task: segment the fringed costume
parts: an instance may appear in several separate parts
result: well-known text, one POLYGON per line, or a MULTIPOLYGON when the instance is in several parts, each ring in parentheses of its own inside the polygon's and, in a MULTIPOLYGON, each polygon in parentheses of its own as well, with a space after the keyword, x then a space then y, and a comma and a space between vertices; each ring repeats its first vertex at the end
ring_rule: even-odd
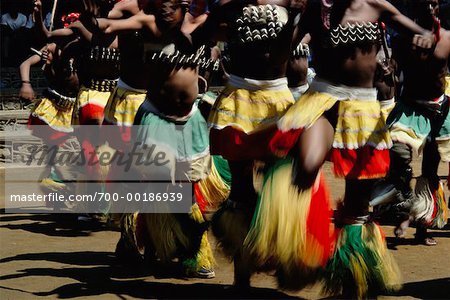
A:
POLYGON ((446 83, 445 96, 446 94, 449 98, 450 96, 450 75, 447 75, 445 79, 446 79, 446 83))
POLYGON ((264 171, 264 178, 259 193, 258 202, 249 232, 245 241, 245 248, 257 268, 269 268, 276 269, 280 287, 286 289, 299 289, 317 280, 320 272, 325 266, 331 254, 333 239, 333 227, 331 221, 332 213, 327 189, 321 172, 311 189, 301 190, 293 183, 295 164, 290 157, 279 160, 264 171))
MULTIPOLYGON (((82 148, 83 155, 89 160, 89 164, 87 164, 83 176, 86 181, 97 181, 97 185, 87 184, 80 181, 77 185, 78 193, 92 193, 105 190, 105 184, 109 171, 109 165, 100 164, 99 158, 106 152, 110 152, 110 148, 104 146, 104 138, 99 130, 104 118, 104 109, 112 92, 117 85, 119 70, 119 63, 120 53, 118 49, 90 45, 84 49, 82 60, 84 64, 81 74, 82 74, 81 86, 74 109, 72 121, 73 125, 80 125, 75 133, 80 141, 82 148), (98 76, 97 69, 108 76, 98 76)), ((108 212, 110 208, 109 203, 96 207, 97 212, 104 214, 108 212)))
MULTIPOLYGON (((123 151, 130 142, 131 136, 131 127, 134 123, 135 116, 140 106, 144 101, 146 97, 146 90, 137 89, 127 85, 124 81, 119 78, 117 85, 111 94, 107 103, 104 109, 104 117, 102 127, 102 134, 110 147, 116 151, 123 151)), ((122 233, 120 240, 116 248, 116 255, 122 260, 135 262, 140 261, 141 255, 137 247, 134 227, 129 225, 136 222, 129 222, 137 217, 137 213, 133 214, 129 214, 113 215, 113 219, 118 219, 122 233)), ((113 164, 108 172, 115 172, 115 167, 113 164)), ((113 185, 107 185, 107 189, 114 189, 113 185)))
POLYGON ((29 126, 40 125, 47 125, 55 131, 65 133, 73 132, 72 123, 72 115, 73 109, 76 99, 75 97, 68 97, 59 93, 53 89, 49 88, 44 93, 43 97, 39 100, 31 111, 31 114, 28 122, 29 126))
MULTIPOLYGON (((32 110, 28 122, 28 128, 32 130, 33 134, 42 139, 50 147, 57 147, 56 155, 61 155, 60 149, 69 138, 73 131, 72 122, 72 115, 74 104, 77 98, 64 96, 53 89, 49 87, 44 93, 43 97, 38 101, 32 110)), ((46 192, 58 192, 65 193, 71 189, 67 184, 62 181, 67 180, 74 180, 73 170, 68 170, 67 168, 52 164, 49 170, 49 175, 41 180, 40 186, 46 192)))
POLYGON ((368 88, 356 88, 344 86, 337 86, 316 77, 307 93, 289 109, 283 118, 278 121, 278 131, 270 143, 271 151, 280 156, 285 156, 292 149, 301 133, 312 125, 322 115, 330 112, 333 107, 337 104, 337 119, 332 151, 329 158, 333 163, 335 175, 339 177, 361 179, 381 178, 385 175, 389 166, 389 149, 392 144, 387 127, 382 115, 381 105, 376 99, 376 90, 368 88))
MULTIPOLYGON (((183 117, 177 118, 162 114, 148 98, 140 107, 135 119, 135 124, 139 125, 136 134, 132 133, 132 140, 141 142, 141 146, 148 145, 155 145, 171 156, 175 156, 175 162, 169 164, 169 176, 172 181, 176 178, 184 178, 192 184, 206 179, 210 170, 211 159, 209 153, 209 143, 206 122, 195 104, 189 114, 183 117)), ((142 214, 138 215, 137 240, 139 247, 145 246, 145 252, 150 255, 154 254, 163 261, 167 262, 176 257, 181 258, 186 271, 187 275, 198 274, 205 270, 212 270, 214 260, 207 236, 207 225, 197 204, 193 203, 190 214, 156 213, 142 214)), ((145 177, 151 168, 142 166, 139 171, 145 177)), ((204 275, 208 278, 212 275, 204 275)))
MULTIPOLYGON (((233 143, 241 132, 248 133, 255 130, 262 125, 277 121, 294 102, 292 94, 287 86, 287 78, 272 80, 254 80, 231 75, 226 87, 214 104, 208 121, 209 125, 216 133, 213 137, 213 154, 223 155, 226 159, 230 153, 237 154, 233 143)), ((231 192, 228 200, 214 216, 212 225, 213 231, 226 254, 231 257, 239 255, 250 224, 257 197, 253 187, 252 175, 254 161, 229 161, 231 173, 231 192)))
POLYGON ((437 150, 432 152, 424 151, 424 161, 428 160, 430 165, 439 159, 445 162, 450 162, 450 118, 448 106, 448 96, 442 95, 441 97, 428 101, 401 98, 389 117, 388 122, 391 127, 391 135, 395 145, 392 150, 392 165, 388 178, 402 194, 403 201, 398 205, 422 225, 441 228, 447 223, 447 203, 438 177, 436 171, 424 164, 422 176, 417 181, 415 192, 411 190, 410 183, 412 172, 410 165, 412 158, 412 153, 421 154, 427 143, 435 143, 437 150))
POLYGON ((204 215, 208 211, 217 209, 229 196, 231 185, 231 175, 229 166, 227 161, 220 156, 213 154, 211 162, 211 171, 207 178, 203 179, 196 183, 194 185, 195 196, 200 209, 204 215))
MULTIPOLYGON (((260 201, 247 242, 256 257, 260 257, 269 262, 275 259, 268 256, 276 254, 275 260, 280 262, 281 270, 286 269, 287 276, 279 276, 281 287, 298 288, 317 279, 318 274, 328 277, 341 272, 351 275, 344 280, 327 280, 325 292, 341 293, 345 285, 357 287, 360 291, 358 297, 366 297, 365 289, 398 285, 398 270, 381 236, 381 231, 370 221, 356 225, 351 222, 344 222, 339 230, 334 235, 334 228, 331 224, 330 201, 324 189, 321 172, 313 185, 310 189, 300 190, 292 184, 292 173, 295 168, 295 162, 284 163, 284 169, 275 167, 272 175, 273 181, 266 181, 261 197, 274 198, 270 201, 260 201), (388 277, 379 276, 379 270, 367 269, 369 263, 372 267, 372 262, 363 260, 367 257, 377 257, 376 263, 389 265, 388 277), (347 232, 355 230, 361 232, 361 228, 377 228, 369 231, 367 235, 362 234, 358 239, 345 239, 347 232), (283 196, 268 192, 278 176, 280 184, 286 185, 279 193, 288 192, 283 196), (288 247, 279 241, 268 248, 268 241, 278 241, 282 235, 293 247, 288 247), (287 236, 285 222, 298 225, 287 236), (358 249, 349 253, 345 259, 341 254, 348 249, 358 249), (293 209, 293 199, 298 203, 297 209, 293 209), (366 252, 362 259, 360 252, 361 248, 366 252), (366 270, 364 276, 359 273, 362 269, 366 270), (290 270, 297 270, 297 273, 288 274, 290 270), (267 224, 263 231, 260 224, 267 224), (339 242, 334 245, 334 237, 339 242), (310 217, 315 220, 309 224, 310 217), (271 221, 266 220, 270 214, 271 221), (350 258, 353 262, 347 263, 350 258)), ((284 157, 290 155, 302 132, 312 126, 322 115, 336 120, 334 139, 329 156, 335 175, 347 179, 368 179, 384 177, 389 168, 389 149, 392 144, 380 102, 376 100, 376 90, 369 88, 357 88, 333 84, 316 77, 308 90, 286 113, 278 122, 278 130, 270 142, 270 148, 277 156, 284 157)))
POLYGON ((359 298, 365 298, 373 292, 384 291, 391 291, 396 290, 401 286, 400 273, 397 265, 386 246, 385 238, 380 226, 373 222, 368 222, 368 215, 366 218, 362 217, 355 219, 348 219, 343 221, 347 224, 338 229, 337 236, 338 236, 333 257, 329 262, 325 274, 325 283, 324 288, 325 292, 335 295, 342 293, 344 288, 348 288, 353 291, 353 294, 359 298))

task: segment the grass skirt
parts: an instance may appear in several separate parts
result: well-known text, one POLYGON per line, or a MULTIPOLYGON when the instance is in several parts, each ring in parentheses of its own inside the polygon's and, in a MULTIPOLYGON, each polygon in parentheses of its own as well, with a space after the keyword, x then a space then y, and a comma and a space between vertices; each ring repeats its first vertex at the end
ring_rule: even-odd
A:
POLYGON ((32 110, 30 115, 28 124, 31 129, 33 125, 38 125, 45 124, 51 127, 55 131, 68 133, 73 132, 72 123, 72 116, 73 108, 66 110, 59 109, 53 102, 50 98, 43 97, 32 110))
POLYGON ((245 241, 245 250, 255 262, 257 268, 268 264, 278 269, 279 283, 282 288, 293 289, 301 288, 317 279, 317 276, 325 266, 331 254, 334 227, 331 222, 331 208, 328 194, 322 173, 318 177, 315 184, 309 190, 300 190, 292 183, 292 173, 293 163, 291 159, 285 159, 279 161, 266 172, 263 185, 253 219, 250 230, 245 241))
POLYGON ((400 273, 397 265, 392 255, 387 249, 384 236, 380 227, 374 223, 344 225, 339 231, 335 249, 332 257, 328 263, 326 270, 324 292, 334 295, 342 294, 344 286, 350 286, 355 289, 356 293, 353 297, 361 298, 365 298, 371 293, 379 291, 390 291, 397 290, 401 284, 400 273))
POLYGON ((219 205, 223 203, 228 198, 230 191, 231 179, 231 175, 228 163, 226 160, 219 156, 212 156, 211 171, 207 178, 195 183, 194 187, 196 199, 202 212, 205 212, 207 208, 212 209, 217 209, 219 205))
POLYGON ((77 125, 91 124, 92 120, 102 123, 104 116, 104 109, 106 105, 111 94, 111 92, 102 92, 87 88, 88 87, 81 87, 77 97, 77 102, 75 106, 75 109, 72 122, 77 125))
POLYGON ((447 75, 446 78, 446 85, 445 94, 450 97, 450 75, 447 75))
POLYGON ((436 189, 431 187, 428 180, 423 177, 419 177, 416 184, 415 191, 418 200, 413 205, 411 211, 415 220, 428 226, 433 227, 442 228, 447 224, 448 214, 448 209, 444 192, 443 187, 441 182, 438 183, 438 188, 436 189))
POLYGON ((156 256, 164 262, 168 262, 174 258, 185 258, 184 264, 191 267, 210 267, 214 264, 214 260, 211 248, 207 239, 207 225, 199 209, 197 204, 193 204, 190 214, 139 214, 137 222, 137 234, 136 232, 137 243, 140 249, 147 247, 154 249, 156 256))

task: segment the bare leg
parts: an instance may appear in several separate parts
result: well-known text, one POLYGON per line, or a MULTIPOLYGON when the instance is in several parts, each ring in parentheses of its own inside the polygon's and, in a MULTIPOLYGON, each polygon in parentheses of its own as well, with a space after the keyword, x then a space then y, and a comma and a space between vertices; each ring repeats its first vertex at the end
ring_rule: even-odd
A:
POLYGON ((412 177, 412 169, 410 165, 412 161, 412 149, 407 145, 396 141, 390 151, 390 169, 388 177, 391 182, 396 186, 397 190, 401 193, 401 198, 402 202, 397 205, 399 211, 398 216, 399 217, 398 224, 394 230, 395 237, 401 238, 405 236, 407 228, 409 227, 410 221, 409 210, 414 198, 414 194, 410 184, 412 177))
POLYGON ((294 177, 294 182, 301 188, 307 188, 311 187, 315 180, 319 171, 328 155, 333 143, 334 135, 334 129, 330 123, 325 117, 321 117, 316 121, 314 125, 305 131, 300 137, 297 150, 298 152, 298 159, 295 160, 296 165, 294 169, 296 170, 294 177))
POLYGON ((343 213, 345 217, 355 218, 356 217, 367 216, 369 213, 369 207, 370 193, 366 192, 371 190, 375 180, 361 180, 347 179, 346 181, 344 203, 344 211, 343 213))
MULTIPOLYGON (((422 176, 428 179, 428 181, 432 189, 437 190, 439 183, 439 178, 437 174, 440 161, 440 156, 438 151, 436 142, 433 140, 426 142, 424 149, 423 155, 422 170, 422 176)), ((436 240, 429 235, 427 231, 427 227, 422 224, 417 224, 416 231, 416 238, 419 242, 429 246, 433 246, 437 244, 436 240)))
POLYGON ((243 292, 244 292, 250 288, 250 284, 251 270, 250 266, 248 264, 248 260, 243 259, 243 255, 239 252, 238 254, 234 256, 234 286, 243 292))
MULTIPOLYGON (((349 224, 345 218, 352 219, 356 222, 364 222, 369 213, 369 209, 370 193, 366 192, 371 190, 376 180, 364 180, 346 179, 345 194, 342 214, 344 218, 344 224, 349 224)), ((342 299, 354 299, 358 298, 358 286, 356 280, 349 280, 344 282, 342 293, 342 299)))
POLYGON ((407 216, 405 220, 404 220, 398 225, 396 227, 394 231, 395 236, 398 238, 403 238, 406 236, 406 232, 412 220, 413 219, 409 216, 407 216))
POLYGON ((250 280, 252 272, 248 264, 249 260, 242 254, 244 241, 249 229, 249 225, 254 212, 254 208, 256 204, 257 196, 253 186, 253 161, 229 161, 232 182, 229 199, 237 206, 233 208, 229 207, 227 212, 222 216, 222 221, 218 222, 213 222, 213 231, 227 254, 233 256, 234 262, 234 285, 240 290, 250 288, 250 280))

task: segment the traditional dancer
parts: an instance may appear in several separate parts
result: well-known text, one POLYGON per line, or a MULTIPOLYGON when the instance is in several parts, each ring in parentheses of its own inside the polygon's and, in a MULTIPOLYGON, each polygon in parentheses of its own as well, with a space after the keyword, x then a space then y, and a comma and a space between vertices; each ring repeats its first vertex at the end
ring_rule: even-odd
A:
MULTIPOLYGON (((78 70, 81 85, 73 113, 73 123, 76 127, 75 132, 80 142, 86 163, 84 175, 85 182, 97 182, 85 184, 80 181, 77 186, 78 193, 94 193, 105 189, 104 181, 108 173, 109 167, 98 159, 106 149, 100 147, 103 143, 100 133, 100 129, 104 116, 104 108, 111 94, 117 83, 120 53, 117 48, 117 39, 115 35, 94 32, 88 28, 89 23, 84 12, 80 14, 80 22, 72 23, 69 27, 48 32, 44 26, 38 26, 47 38, 62 38, 68 36, 78 35, 83 46, 80 51, 80 62, 78 70)), ((96 13, 97 17, 106 16, 113 6, 114 1, 108 1, 96 0, 96 13)), ((103 214, 109 210, 109 203, 97 203, 88 209, 103 214)), ((89 216, 80 216, 79 219, 89 219, 89 216)))
POLYGON ((415 33, 414 42, 420 46, 429 48, 433 41, 433 36, 402 15, 387 1, 348 1, 342 2, 322 1, 321 5, 312 5, 309 9, 314 20, 309 21, 307 15, 305 21, 309 25, 318 76, 307 93, 288 112, 278 124, 279 132, 272 141, 272 148, 283 152, 293 146, 299 145, 299 161, 298 183, 306 187, 310 186, 324 160, 328 155, 334 163, 335 174, 346 179, 345 197, 339 217, 336 221, 339 229, 334 253, 327 266, 325 290, 334 294, 343 292, 345 296, 362 298, 379 290, 393 289, 400 284, 398 269, 386 247, 381 229, 368 218, 368 195, 365 191, 371 188, 373 181, 368 179, 383 177, 386 173, 389 165, 388 150, 391 144, 381 106, 377 99, 376 91, 373 87, 376 63, 376 55, 379 49, 382 29, 378 20, 382 14, 387 16, 394 26, 400 27, 412 39, 415 33), (323 140, 316 140, 318 134, 323 136, 323 140), (308 111, 317 111, 313 113, 299 114, 308 111), (321 108, 315 110, 311 105, 321 108), (329 68, 334 62, 335 68, 329 68))
POLYGON ((249 228, 257 199, 257 195, 253 186, 253 158, 242 158, 235 142, 240 133, 248 133, 258 128, 263 124, 277 120, 294 101, 292 94, 287 85, 286 72, 287 64, 291 51, 291 44, 296 16, 301 12, 301 7, 294 7, 295 1, 286 1, 281 4, 279 1, 217 1, 210 9, 210 13, 205 23, 193 35, 194 41, 209 39, 227 41, 230 57, 230 63, 227 69, 230 75, 227 85, 215 102, 208 121, 210 128, 211 148, 212 154, 221 155, 228 160, 231 172, 231 192, 228 200, 213 217, 213 230, 226 254, 234 259, 234 283, 237 288, 249 288, 251 274, 255 271, 254 265, 248 258, 243 248, 243 244, 249 228))
POLYGON ((43 139, 49 150, 49 160, 50 173, 41 180, 41 187, 46 191, 59 191, 65 193, 71 190, 67 184, 62 181, 67 180, 69 181, 74 179, 67 169, 55 163, 58 159, 59 151, 59 147, 65 143, 70 137, 73 130, 71 125, 73 108, 75 103, 75 98, 79 89, 79 85, 75 61, 77 57, 70 47, 76 47, 77 40, 62 46, 58 46, 54 43, 49 44, 41 49, 41 55, 35 54, 22 63, 20 67, 20 73, 22 81, 22 87, 20 91, 20 96, 25 97, 30 100, 34 100, 34 92, 31 85, 30 78, 30 67, 45 58, 45 66, 44 73, 49 83, 49 86, 42 96, 35 104, 31 111, 28 123, 28 127, 33 131, 33 134, 43 139))
MULTIPOLYGON (((31 111, 28 123, 28 127, 33 131, 33 134, 43 139, 43 140, 49 148, 49 159, 54 161, 49 161, 50 173, 45 175, 41 182, 41 187, 46 191, 59 191, 65 193, 73 191, 73 188, 63 181, 72 181, 75 174, 72 174, 73 169, 66 168, 54 163, 58 160, 60 146, 64 144, 70 137, 73 131, 72 124, 72 114, 77 94, 79 90, 79 81, 77 73, 79 40, 76 38, 72 40, 65 41, 59 44, 51 43, 41 49, 39 54, 35 54, 22 63, 20 67, 20 73, 22 84, 19 96, 28 99, 29 101, 34 100, 34 92, 31 85, 30 78, 30 67, 35 64, 39 63, 43 59, 45 62, 44 73, 49 83, 48 89, 44 92, 43 97, 37 101, 31 111)), ((37 18, 41 13, 40 1, 36 1, 34 13, 37 18)))
MULTIPOLYGON (((131 142, 145 145, 151 141, 157 145, 166 145, 170 153, 174 152, 177 162, 172 171, 179 170, 179 164, 187 165, 190 170, 185 176, 191 183, 205 178, 210 168, 209 146, 206 123, 193 101, 198 93, 198 79, 197 68, 212 64, 204 58, 204 46, 197 52, 192 52, 191 47, 180 31, 180 27, 184 12, 188 8, 187 2, 177 3, 170 1, 158 3, 139 1, 141 10, 129 18, 121 20, 97 20, 100 28, 108 32, 118 32, 129 29, 137 30, 143 28, 150 30, 150 34, 143 40, 145 73, 147 95, 146 99, 140 107, 134 122, 139 131, 131 142)), ((181 258, 187 275, 208 278, 214 277, 212 252, 208 242, 206 232, 207 226, 197 204, 193 204, 190 214, 181 214, 159 213, 134 215, 127 224, 133 228, 123 228, 123 230, 136 236, 137 243, 145 248, 145 257, 150 260, 155 256, 166 262, 175 257, 181 258)), ((140 170, 146 176, 153 171, 148 168, 140 170)))
MULTIPOLYGON (((105 116, 103 124, 112 126, 104 128, 103 132, 106 132, 106 139, 111 147, 119 150, 123 147, 123 143, 129 143, 130 135, 130 127, 133 125, 135 116, 140 105, 144 102, 147 89, 147 84, 150 79, 149 65, 143 60, 144 56, 144 48, 145 34, 143 30, 137 30, 128 32, 122 31, 118 34, 118 48, 120 52, 120 59, 119 78, 117 86, 112 93, 105 108, 105 116), (120 139, 116 139, 119 135, 120 139)), ((118 2, 108 15, 109 18, 122 18, 137 14, 140 11, 137 0, 118 2)))
MULTIPOLYGON (((310 198, 321 167, 326 157, 334 162, 334 174, 346 179, 345 199, 336 222, 339 229, 335 249, 326 269, 325 291, 334 294, 342 293, 347 297, 364 297, 379 289, 391 290, 400 284, 398 269, 386 247, 381 229, 368 218, 369 191, 373 183, 371 179, 384 177, 389 167, 389 148, 392 142, 373 85, 380 39, 380 25, 377 20, 383 14, 406 33, 417 46, 430 49, 434 40, 433 35, 402 15, 386 1, 322 1, 310 3, 299 27, 310 33, 312 38, 312 48, 317 75, 310 88, 287 112, 274 127, 278 130, 268 145, 269 150, 283 157, 290 153, 294 156, 293 181, 306 199, 310 198)), ((264 149, 249 150, 244 146, 274 130, 270 128, 249 136, 241 136, 241 153, 251 156, 263 153, 264 149)), ((264 254, 262 244, 258 243, 253 248, 264 254)), ((268 216, 268 209, 260 210, 260 216, 268 216)), ((291 175, 290 171, 286 171, 286 176, 291 175)))
MULTIPOLYGON (((445 94, 445 78, 450 47, 450 32, 441 28, 437 15, 439 4, 439 0, 421 0, 413 3, 414 18, 417 24, 433 32, 436 37, 436 45, 433 49, 426 51, 414 49, 403 40, 399 39, 394 50, 395 58, 404 76, 403 88, 401 93, 400 100, 389 117, 388 122, 391 127, 391 134, 394 144, 391 150, 391 161, 390 170, 385 185, 390 185, 398 191, 399 203, 393 206, 405 215, 405 219, 395 230, 396 236, 403 237, 411 219, 417 221, 416 240, 427 245, 436 245, 436 241, 427 234, 427 226, 443 227, 447 221, 447 207, 442 185, 437 174, 438 167, 440 160, 450 162, 450 139, 448 135, 450 128, 450 117, 448 113, 448 98, 445 94), (419 153, 423 150, 422 176, 417 179, 415 192, 411 188, 412 169, 410 165, 412 160, 412 152, 419 153)), ((385 189, 383 194, 375 197, 383 197, 391 193, 391 189, 385 189)))

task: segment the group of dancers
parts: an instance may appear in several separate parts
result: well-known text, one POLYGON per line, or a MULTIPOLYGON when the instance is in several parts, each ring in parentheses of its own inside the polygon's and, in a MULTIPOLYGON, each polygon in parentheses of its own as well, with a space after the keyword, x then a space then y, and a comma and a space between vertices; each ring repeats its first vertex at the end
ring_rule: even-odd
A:
MULTIPOLYGON (((214 258, 208 239, 208 224, 204 216, 206 205, 222 203, 211 219, 211 227, 222 251, 234 261, 234 285, 241 291, 249 288, 251 275, 258 271, 275 271, 280 289, 296 290, 322 280, 325 293, 352 298, 364 298, 379 292, 395 290, 401 283, 399 270, 387 248, 383 232, 369 213, 369 205, 389 204, 401 217, 395 232, 401 238, 411 220, 417 223, 417 238, 430 246, 436 243, 425 231, 431 226, 443 227, 447 220, 447 205, 437 173, 439 161, 450 162, 450 124, 448 96, 445 92, 450 48, 450 32, 442 28, 437 17, 438 0, 410 1, 413 14, 409 19, 386 0, 373 0, 215 0, 121 0, 80 0, 81 18, 63 29, 49 31, 42 25, 41 2, 36 0, 34 18, 47 45, 21 65, 21 98, 34 98, 29 76, 30 66, 44 60, 49 87, 33 108, 29 121, 32 130, 37 124, 51 128, 43 138, 48 144, 59 146, 70 136, 76 135, 86 155, 105 151, 126 152, 130 144, 137 142, 143 154, 151 143, 164 145, 176 159, 169 172, 171 180, 179 171, 192 187, 193 199, 189 214, 127 212, 114 216, 120 220, 121 234, 115 253, 121 260, 133 263, 178 260, 188 276, 214 278, 214 258), (345 179, 345 193, 334 215, 322 168, 326 160, 332 161, 335 175, 345 179), (227 82, 217 99, 207 99, 208 79, 218 66, 223 66, 227 82), (424 154, 422 173, 412 190, 412 152, 424 154), (227 61, 219 60, 217 42, 226 45, 227 61), (388 28, 395 30, 388 50, 385 34, 388 28), (74 129, 73 125, 90 125, 88 133, 74 129), (311 80, 308 63, 310 57, 316 76, 311 80)), ((100 179, 99 188, 112 192, 127 186, 110 181, 116 174, 115 166, 93 165, 86 166, 83 176, 100 179)), ((67 174, 54 165, 42 184, 47 189, 68 189, 67 174)), ((138 166, 136 172, 143 180, 152 176, 152 167, 138 166)))

